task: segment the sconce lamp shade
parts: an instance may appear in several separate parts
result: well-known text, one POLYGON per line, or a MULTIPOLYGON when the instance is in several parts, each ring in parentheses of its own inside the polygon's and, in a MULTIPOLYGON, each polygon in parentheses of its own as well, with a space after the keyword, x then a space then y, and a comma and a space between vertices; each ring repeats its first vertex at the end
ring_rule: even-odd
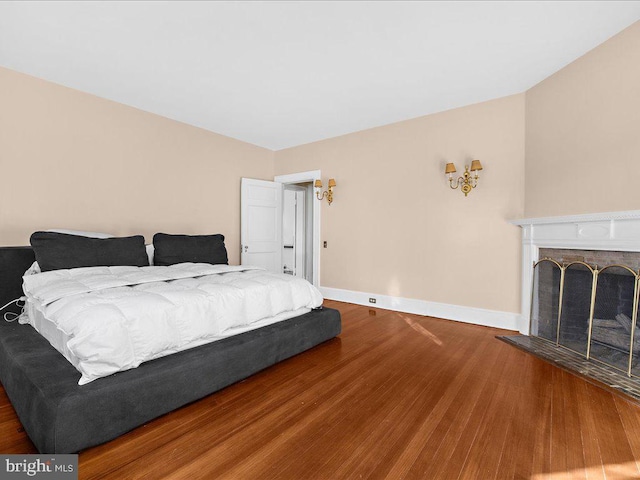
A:
POLYGON ((335 179, 331 178, 332 179, 329 179, 328 183, 328 187, 331 188, 331 187, 335 187, 336 185, 335 179))
POLYGON ((314 187, 317 188, 322 188, 322 181, 318 179, 316 181, 315 179, 314 187))
POLYGON ((472 160, 471 166, 470 169, 472 171, 478 171, 483 169, 483 168, 480 161, 478 160, 472 160))
POLYGON ((456 169, 454 164, 452 163, 447 163, 445 169, 445 174, 451 174, 456 172, 456 169))

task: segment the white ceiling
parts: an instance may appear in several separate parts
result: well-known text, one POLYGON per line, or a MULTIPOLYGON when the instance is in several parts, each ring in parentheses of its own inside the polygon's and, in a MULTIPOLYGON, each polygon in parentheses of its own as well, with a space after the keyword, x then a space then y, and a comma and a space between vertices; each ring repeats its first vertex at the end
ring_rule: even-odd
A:
POLYGON ((524 91, 639 19, 640 1, 496 2, 197 2, 46 2, 0 2, 0 65, 264 147, 277 150, 524 91))

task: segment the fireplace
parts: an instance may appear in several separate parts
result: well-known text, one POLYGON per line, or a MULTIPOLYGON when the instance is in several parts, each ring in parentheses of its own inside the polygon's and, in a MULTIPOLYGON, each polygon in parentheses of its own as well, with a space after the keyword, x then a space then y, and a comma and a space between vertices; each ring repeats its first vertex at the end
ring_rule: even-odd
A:
POLYGON ((513 343, 561 365, 573 364, 579 372, 597 379, 615 388, 622 386, 632 395, 640 400, 640 333, 638 315, 640 264, 640 210, 597 214, 525 219, 510 222, 522 228, 522 286, 520 328, 521 336, 513 343))
POLYGON ((542 248, 538 251, 541 258, 533 267, 533 282, 530 321, 530 334, 564 347, 586 358, 602 362, 631 376, 640 376, 640 335, 636 327, 638 308, 638 278, 640 262, 640 253, 634 252, 593 251, 542 248))

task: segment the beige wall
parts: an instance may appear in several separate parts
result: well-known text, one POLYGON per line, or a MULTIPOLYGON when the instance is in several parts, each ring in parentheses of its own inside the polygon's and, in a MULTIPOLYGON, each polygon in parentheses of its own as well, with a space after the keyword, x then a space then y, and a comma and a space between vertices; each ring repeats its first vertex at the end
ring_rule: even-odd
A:
POLYGON ((525 213, 527 217, 640 209, 640 191, 637 185, 637 176, 640 171, 640 21, 633 25, 526 92, 526 192, 525 213))
POLYGON ((0 171, 3 177, 0 192, 0 245, 28 245, 29 235, 36 229, 63 228, 109 232, 118 235, 142 233, 149 240, 156 231, 180 233, 225 233, 231 263, 239 261, 240 180, 243 176, 264 179, 273 178, 273 152, 255 146, 19 73, 0 68, 0 171))
POLYGON ((640 209, 635 181, 640 149, 640 21, 525 93, 276 152, 254 146, 60 86, 0 68, 0 167, 4 180, 0 195, 0 245, 25 244, 32 230, 59 227, 151 236, 155 231, 226 234, 232 264, 238 261, 240 180, 242 176, 265 179, 278 175, 318 169, 338 182, 333 205, 322 205, 322 237, 330 247, 321 251, 321 282, 323 286, 504 311, 519 312, 520 230, 506 220, 520 217, 640 209), (483 160, 480 186, 467 197, 448 188, 443 173, 445 162, 454 160, 459 170, 474 157, 483 160))
POLYGON ((320 169, 324 178, 335 177, 337 184, 333 205, 322 204, 322 240, 328 241, 328 248, 321 251, 321 285, 330 287, 511 312, 519 312, 520 229, 507 223, 508 219, 522 217, 524 205, 524 94, 521 94, 276 152, 275 174, 284 174, 320 169), (460 171, 473 158, 479 158, 484 166, 479 187, 466 197, 459 191, 450 190, 445 180, 444 164, 453 160, 460 171))

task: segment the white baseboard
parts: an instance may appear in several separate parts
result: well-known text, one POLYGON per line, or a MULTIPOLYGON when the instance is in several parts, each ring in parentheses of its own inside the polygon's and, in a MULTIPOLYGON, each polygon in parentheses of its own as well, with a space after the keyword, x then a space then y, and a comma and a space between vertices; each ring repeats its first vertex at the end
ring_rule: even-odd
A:
POLYGON ((326 299, 340 301, 378 308, 451 320, 485 326, 517 331, 520 327, 520 315, 516 313, 483 309, 428 301, 346 290, 326 287, 320 287, 320 291, 326 299), (376 304, 369 303, 369 298, 376 298, 376 304))

